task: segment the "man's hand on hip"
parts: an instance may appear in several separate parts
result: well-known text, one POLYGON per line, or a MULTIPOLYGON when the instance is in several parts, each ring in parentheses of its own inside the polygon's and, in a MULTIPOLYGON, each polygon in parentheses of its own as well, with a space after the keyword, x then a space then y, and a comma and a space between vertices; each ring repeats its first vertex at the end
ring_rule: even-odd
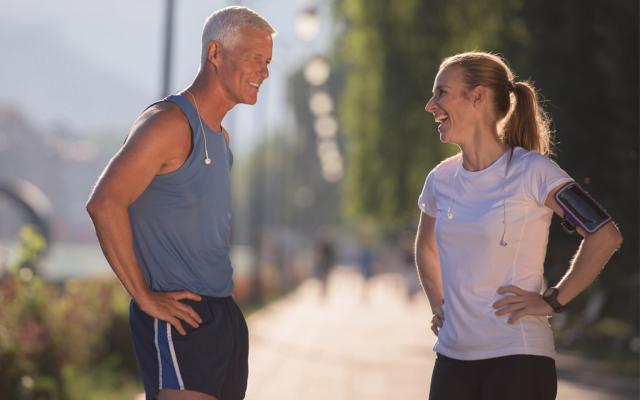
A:
POLYGON ((181 320, 196 328, 202 323, 202 319, 193 308, 180 302, 179 300, 186 299, 197 301, 201 301, 201 296, 188 291, 178 291, 174 292, 150 292, 142 298, 136 300, 141 310, 153 317, 170 323, 181 335, 187 334, 182 325, 181 320))

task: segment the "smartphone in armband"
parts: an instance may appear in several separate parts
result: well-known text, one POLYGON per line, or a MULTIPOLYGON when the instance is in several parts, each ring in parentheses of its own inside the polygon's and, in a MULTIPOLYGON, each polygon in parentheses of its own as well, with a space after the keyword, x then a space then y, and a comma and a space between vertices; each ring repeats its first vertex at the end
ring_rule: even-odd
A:
POLYGON ((561 223, 564 229, 570 233, 574 233, 576 227, 579 227, 588 233, 593 233, 612 220, 611 215, 585 191, 576 182, 570 182, 557 191, 554 196, 557 203, 564 210, 564 218, 561 223))

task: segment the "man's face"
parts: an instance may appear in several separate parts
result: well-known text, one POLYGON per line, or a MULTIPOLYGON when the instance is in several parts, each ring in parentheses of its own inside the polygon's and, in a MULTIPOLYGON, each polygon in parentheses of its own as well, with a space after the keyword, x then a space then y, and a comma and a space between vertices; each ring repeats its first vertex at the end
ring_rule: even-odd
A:
POLYGON ((235 103, 255 104, 260 86, 269 76, 268 66, 271 60, 273 43, 272 36, 269 32, 254 27, 244 27, 240 31, 233 46, 228 49, 224 49, 224 58, 218 69, 218 74, 229 100, 235 103))

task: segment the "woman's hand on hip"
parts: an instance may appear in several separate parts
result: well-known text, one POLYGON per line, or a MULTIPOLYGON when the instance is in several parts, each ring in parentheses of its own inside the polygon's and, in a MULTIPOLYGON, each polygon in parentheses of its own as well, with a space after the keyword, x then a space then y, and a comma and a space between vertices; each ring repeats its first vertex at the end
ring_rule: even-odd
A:
POLYGON ((508 285, 498 289, 496 293, 506 296, 493 304, 493 308, 496 309, 495 315, 500 316, 511 314, 509 318, 508 322, 512 324, 517 322, 522 318, 526 316, 550 316, 553 310, 550 305, 544 301, 540 293, 527 291, 515 285, 508 285))
POLYGON ((433 316, 431 322, 431 329, 434 334, 438 336, 439 331, 442 327, 444 322, 444 314, 443 309, 444 299, 441 305, 432 307, 433 316))

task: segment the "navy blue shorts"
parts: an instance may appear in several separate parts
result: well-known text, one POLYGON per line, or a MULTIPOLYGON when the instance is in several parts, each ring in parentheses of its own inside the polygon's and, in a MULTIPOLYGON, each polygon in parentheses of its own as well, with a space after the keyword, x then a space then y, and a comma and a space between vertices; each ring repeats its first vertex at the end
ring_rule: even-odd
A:
POLYGON ((205 393, 223 400, 239 400, 244 398, 247 384, 248 370, 248 332, 245 320, 239 308, 231 297, 221 298, 202 296, 202 301, 180 300, 185 304, 189 305, 199 314, 203 322, 197 329, 183 321, 182 325, 188 334, 182 336, 169 323, 154 318, 143 312, 132 299, 130 306, 129 324, 135 352, 141 373, 147 400, 155 399, 160 389, 190 390, 205 393))

